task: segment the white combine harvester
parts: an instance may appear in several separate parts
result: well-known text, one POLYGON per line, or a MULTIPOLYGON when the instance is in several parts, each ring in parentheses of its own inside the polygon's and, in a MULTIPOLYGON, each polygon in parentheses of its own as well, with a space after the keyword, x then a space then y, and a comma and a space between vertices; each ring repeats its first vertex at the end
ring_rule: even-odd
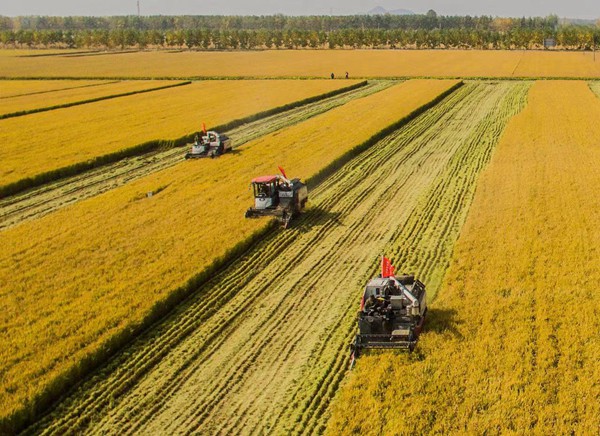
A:
POLYGON ((227 135, 218 133, 214 131, 204 131, 202 137, 198 132, 195 136, 194 144, 187 144, 191 146, 191 150, 185 154, 185 159, 192 159, 209 157, 213 158, 221 155, 231 150, 232 141, 227 135))

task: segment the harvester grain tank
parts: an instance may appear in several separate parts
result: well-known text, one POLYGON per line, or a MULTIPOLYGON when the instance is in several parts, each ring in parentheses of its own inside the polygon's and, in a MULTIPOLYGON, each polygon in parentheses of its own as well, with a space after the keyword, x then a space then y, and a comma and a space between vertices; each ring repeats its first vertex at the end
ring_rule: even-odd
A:
POLYGON ((254 206, 249 208, 245 214, 245 218, 251 218, 265 216, 276 216, 284 228, 288 227, 290 221, 300 213, 305 207, 308 197, 308 192, 306 184, 302 183, 299 178, 288 179, 283 169, 279 167, 282 175, 270 175, 253 178, 251 185, 254 197, 254 206))
POLYGON ((188 159, 192 159, 209 157, 213 158, 221 155, 231 150, 232 146, 232 141, 227 135, 218 133, 214 131, 208 131, 201 135, 197 133, 193 144, 187 144, 192 147, 189 152, 186 153, 185 158, 188 159))
POLYGON ((352 364, 364 349, 401 349, 413 352, 424 324, 427 311, 426 294, 425 285, 412 275, 403 275, 395 276, 391 264, 387 258, 382 257, 382 274, 370 280, 367 284, 362 296, 360 309, 357 316, 358 332, 351 347, 352 353, 352 364))

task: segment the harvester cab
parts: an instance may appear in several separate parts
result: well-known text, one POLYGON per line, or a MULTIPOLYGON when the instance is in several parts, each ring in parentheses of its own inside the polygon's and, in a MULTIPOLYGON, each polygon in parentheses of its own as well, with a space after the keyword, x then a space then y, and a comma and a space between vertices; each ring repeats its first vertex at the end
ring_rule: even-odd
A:
POLYGON ((209 157, 216 157, 231 150, 232 141, 227 135, 218 133, 214 131, 209 131, 205 132, 200 132, 195 135, 194 143, 190 144, 191 150, 185 154, 185 158, 189 159, 209 157), (202 136, 201 133, 205 133, 202 136))
MULTIPOLYGON (((364 349, 401 349, 413 352, 424 324, 427 311, 426 294, 425 285, 412 275, 406 275, 394 276, 392 266, 392 274, 383 274, 370 280, 365 288, 357 318, 359 332, 351 345, 352 355, 352 364, 364 349)), ((385 257, 382 263, 389 262, 385 257)))
POLYGON ((254 197, 254 206, 249 208, 245 214, 245 218, 251 218, 263 216, 276 216, 284 228, 288 227, 290 221, 300 213, 305 207, 308 197, 308 192, 306 184, 302 183, 299 178, 289 179, 287 178, 284 171, 280 168, 282 175, 273 175, 257 177, 251 181, 251 185, 254 197))

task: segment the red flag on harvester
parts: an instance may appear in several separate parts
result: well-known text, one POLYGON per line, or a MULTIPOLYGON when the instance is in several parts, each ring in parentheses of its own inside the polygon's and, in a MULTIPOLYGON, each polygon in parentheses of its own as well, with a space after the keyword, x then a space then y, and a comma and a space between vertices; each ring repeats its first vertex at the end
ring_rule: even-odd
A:
POLYGON ((389 259, 384 256, 382 256, 382 264, 381 269, 382 267, 382 273, 381 273, 383 278, 386 278, 394 275, 395 269, 393 265, 391 263, 389 259))
POLYGON ((287 179, 287 176, 284 170, 281 166, 278 166, 278 168, 284 177, 287 179))
POLYGON ((202 124, 202 129, 205 135, 207 132, 207 131, 204 121, 202 124))

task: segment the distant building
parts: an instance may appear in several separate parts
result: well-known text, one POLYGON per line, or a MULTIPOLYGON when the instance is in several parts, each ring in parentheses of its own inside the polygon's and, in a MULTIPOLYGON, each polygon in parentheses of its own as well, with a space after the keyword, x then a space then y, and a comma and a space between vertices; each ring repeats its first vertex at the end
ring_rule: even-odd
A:
POLYGON ((556 42, 554 38, 545 38, 543 42, 544 48, 546 49, 551 48, 556 46, 556 42))

